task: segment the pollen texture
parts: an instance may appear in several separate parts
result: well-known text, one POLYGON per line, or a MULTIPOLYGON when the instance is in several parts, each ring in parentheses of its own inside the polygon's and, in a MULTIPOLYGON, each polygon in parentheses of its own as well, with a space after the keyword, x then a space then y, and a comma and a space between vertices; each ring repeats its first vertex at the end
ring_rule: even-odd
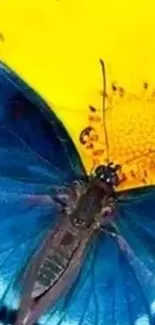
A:
POLYGON ((112 85, 111 90, 106 96, 105 119, 105 123, 103 123, 103 113, 101 109, 89 107, 88 116, 88 124, 81 134, 80 143, 81 148, 87 168, 88 172, 98 165, 107 162, 107 158, 112 161, 121 165, 120 180, 120 184, 119 189, 124 189, 143 186, 147 185, 151 185, 155 183, 155 91, 149 92, 147 83, 142 84, 142 92, 136 95, 126 92, 123 88, 112 85), (105 138, 105 132, 107 132, 107 142, 105 138), (105 131, 104 124, 107 126, 105 131))

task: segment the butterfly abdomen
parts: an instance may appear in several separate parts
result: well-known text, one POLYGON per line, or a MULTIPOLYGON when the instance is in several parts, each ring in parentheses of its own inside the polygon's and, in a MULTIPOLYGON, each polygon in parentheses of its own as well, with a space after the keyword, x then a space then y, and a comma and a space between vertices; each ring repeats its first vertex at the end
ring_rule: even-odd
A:
POLYGON ((80 247, 84 239, 84 241, 90 237, 88 233, 92 231, 83 230, 83 236, 80 229, 78 229, 71 224, 69 218, 64 216, 64 219, 55 233, 52 237, 42 259, 42 262, 39 267, 36 276, 35 282, 31 296, 34 299, 40 299, 41 296, 45 294, 48 290, 53 288, 67 270, 71 262, 75 259, 75 254, 80 247))
POLYGON ((48 252, 48 254, 45 258, 39 270, 37 278, 32 295, 33 298, 36 298, 43 294, 58 281, 61 276, 67 268, 70 262, 71 256, 72 254, 73 256, 73 252, 71 247, 66 250, 66 251, 60 247, 58 251, 58 249, 50 249, 52 250, 48 252))

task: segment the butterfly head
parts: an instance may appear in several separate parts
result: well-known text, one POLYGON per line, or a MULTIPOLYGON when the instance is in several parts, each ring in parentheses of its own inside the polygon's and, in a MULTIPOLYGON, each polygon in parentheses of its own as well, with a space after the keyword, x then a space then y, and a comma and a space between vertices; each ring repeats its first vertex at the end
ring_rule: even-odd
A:
POLYGON ((119 183, 119 179, 118 172, 121 168, 121 166, 117 164, 118 165, 115 165, 111 162, 106 165, 99 165, 95 170, 94 177, 108 184, 109 185, 113 186, 117 186, 119 183))

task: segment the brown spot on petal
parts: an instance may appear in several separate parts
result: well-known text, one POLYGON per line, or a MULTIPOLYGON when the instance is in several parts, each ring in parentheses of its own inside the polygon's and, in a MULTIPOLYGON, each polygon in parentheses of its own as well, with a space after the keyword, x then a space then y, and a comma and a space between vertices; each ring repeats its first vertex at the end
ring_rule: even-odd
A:
POLYGON ((145 178, 144 178, 140 180, 142 181, 141 182, 144 184, 148 183, 147 182, 145 178))
POLYGON ((119 93, 120 97, 123 97, 125 92, 123 87, 120 87, 119 89, 119 93))
POLYGON ((148 84, 149 83, 145 82, 143 84, 144 89, 148 89, 148 84))
POLYGON ((91 111, 92 112, 96 112, 96 108, 92 106, 89 106, 89 108, 91 111))
POLYGON ((116 92, 117 90, 117 88, 115 84, 113 83, 112 82, 112 86, 111 86, 113 91, 116 92))
POLYGON ((88 118, 89 122, 94 122, 94 116, 89 116, 88 118))
POLYGON ((97 149, 99 150, 95 150, 93 153, 94 156, 100 156, 104 154, 104 150, 102 149, 97 149))
POLYGON ((86 145, 86 149, 91 150, 95 149, 94 148, 94 147, 93 143, 88 143, 90 144, 86 145))
POLYGON ((87 127, 81 131, 79 138, 80 143, 82 144, 86 144, 88 140, 90 133, 93 129, 93 128, 89 126, 87 127))

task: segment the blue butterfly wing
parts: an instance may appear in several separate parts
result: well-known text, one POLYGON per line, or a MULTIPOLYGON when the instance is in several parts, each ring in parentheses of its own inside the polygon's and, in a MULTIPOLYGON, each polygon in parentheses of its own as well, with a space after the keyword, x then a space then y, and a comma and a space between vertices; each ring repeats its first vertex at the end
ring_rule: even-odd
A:
POLYGON ((85 175, 85 171, 71 140, 61 123, 53 113, 48 112, 48 108, 45 103, 12 72, 8 68, 1 64, 0 67, 0 212, 0 307, 0 321, 5 324, 12 322, 15 316, 15 310, 19 303, 19 294, 17 281, 32 255, 54 223, 58 221, 59 211, 58 207, 53 203, 52 198, 56 191, 70 185, 72 180, 85 175), (20 105, 16 104, 16 98, 20 99, 20 105), (17 290, 14 292, 15 285, 17 290))
MULTIPOLYGON (((0 308, 2 313, 3 308, 9 305, 9 301, 11 298, 11 288, 17 276, 22 272, 23 266, 25 266, 34 251, 42 240, 48 230, 56 221, 56 217, 59 212, 57 207, 53 204, 51 198, 54 191, 52 185, 60 184, 59 175, 55 176, 46 163, 39 159, 22 140, 5 126, 0 126, 0 212, 0 228, 1 232, 0 239, 0 308)), ((10 306, 11 310, 14 308, 10 306)))
POLYGON ((152 187, 144 189, 132 191, 129 196, 129 202, 121 203, 120 202, 119 209, 118 226, 121 233, 128 243, 134 254, 135 258, 132 268, 136 275, 137 281, 141 291, 143 298, 143 303, 146 307, 146 313, 148 318, 150 318, 150 323, 147 324, 155 324, 155 189, 152 185, 152 187))
POLYGON ((60 120, 56 116, 50 109, 40 96, 37 94, 29 87, 11 70, 4 64, 0 63, 0 124, 8 126, 10 130, 14 132, 40 157, 51 167, 53 172, 57 170, 63 181, 63 176, 67 180, 75 179, 86 174, 79 156, 72 141, 60 120))
POLYGON ((66 325, 70 324, 79 325, 84 325, 88 324, 97 325, 155 325, 155 246, 154 242, 155 238, 155 219, 154 215, 155 207, 155 190, 153 187, 143 190, 136 190, 128 193, 129 201, 127 197, 118 204, 118 214, 116 220, 119 231, 127 243, 125 248, 119 245, 116 239, 105 233, 101 233, 95 241, 90 244, 90 250, 77 281, 75 283, 66 295, 45 315, 41 318, 39 323, 45 325, 66 325))

